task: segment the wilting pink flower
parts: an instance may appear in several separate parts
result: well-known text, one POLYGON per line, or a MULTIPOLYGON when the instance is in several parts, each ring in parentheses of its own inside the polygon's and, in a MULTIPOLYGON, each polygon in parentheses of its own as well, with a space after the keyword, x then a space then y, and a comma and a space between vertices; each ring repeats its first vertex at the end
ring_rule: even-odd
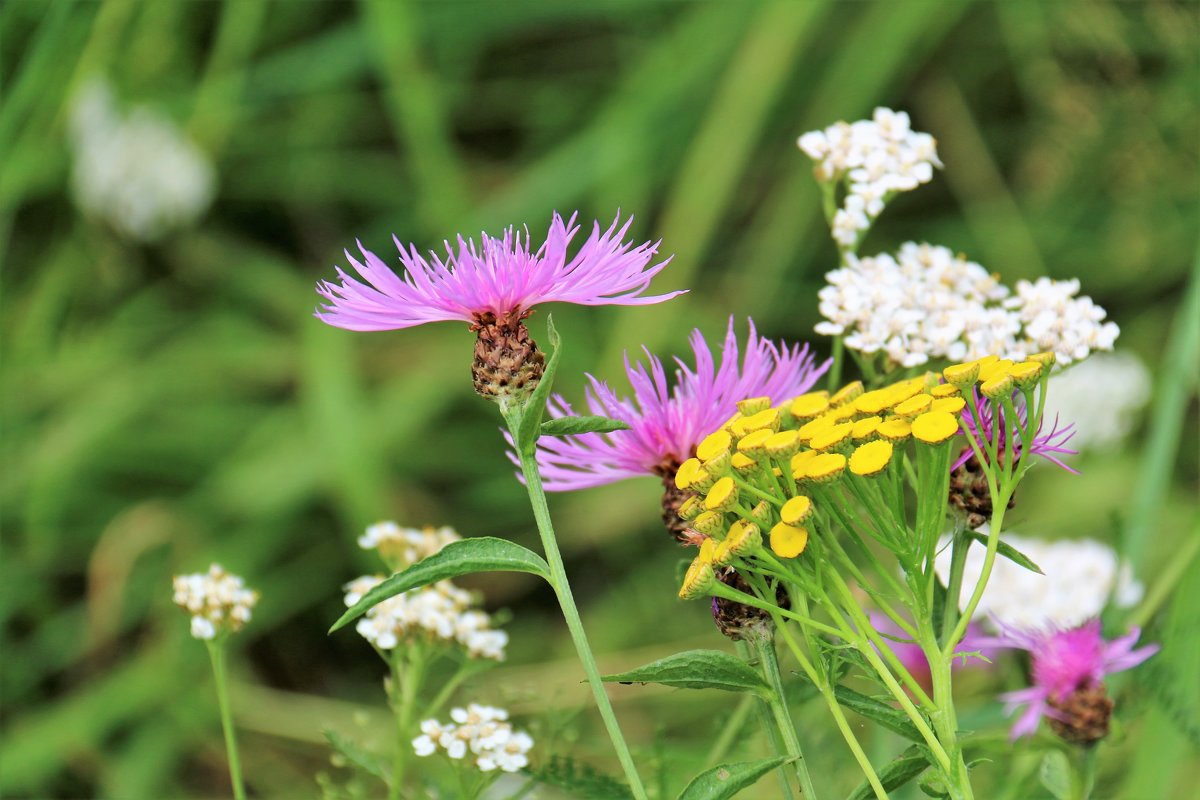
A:
MULTIPOLYGON (((982 428, 982 436, 968 405, 961 413, 963 423, 975 437, 986 454, 985 442, 990 442, 995 434, 998 441, 998 453, 1012 449, 1014 462, 1020 458, 1023 445, 1020 432, 1027 419, 1027 412, 1022 401, 1013 400, 1017 420, 1007 420, 1002 404, 983 397, 977 390, 973 390, 982 428)), ((1049 433, 1043 433, 1045 419, 1034 436, 1030 450, 1031 454, 1038 455, 1072 473, 1079 473, 1064 463, 1056 455, 1074 455, 1078 452, 1064 446, 1074 434, 1074 425, 1067 425, 1060 428, 1057 417, 1049 433)), ((968 445, 951 468, 956 469, 964 464, 975 454, 968 445)), ((961 429, 957 435, 966 436, 961 429)))
MULTIPOLYGON (((807 391, 828 368, 829 362, 816 366, 807 346, 790 346, 759 338, 751 319, 745 352, 739 365, 739 348, 731 316, 718 367, 700 330, 694 330, 690 338, 695 360, 694 369, 678 358, 674 386, 670 387, 663 363, 646 349, 647 364, 631 365, 626 355, 626 371, 633 389, 633 400, 617 395, 606 383, 589 375, 590 386, 585 390, 588 413, 622 420, 631 428, 607 434, 590 433, 566 437, 544 437, 539 440, 537 457, 547 490, 564 491, 592 487, 643 475, 662 475, 690 457, 698 443, 728 420, 737 410, 738 400, 767 396, 774 404, 807 391)), ((575 412, 566 400, 555 394, 549 404, 550 417, 570 416, 575 412)))
MULTIPOLYGON (((929 688, 932 682, 930 665, 921 647, 906 634, 891 618, 880 612, 870 612, 869 617, 870 623, 878 633, 882 634, 888 645, 899 661, 923 687, 929 688)), ((980 656, 990 661, 992 655, 979 646, 983 634, 978 626, 971 622, 957 649, 950 668, 955 669, 973 662, 980 656)))
POLYGON ((538 303, 565 302, 582 305, 637 305, 659 303, 682 292, 642 297, 651 280, 671 259, 650 266, 660 241, 636 246, 622 241, 633 219, 621 223, 619 216, 603 234, 597 222, 575 256, 568 260, 567 249, 579 229, 574 215, 566 222, 555 212, 545 242, 534 252, 527 229, 524 235, 510 227, 500 239, 481 234, 480 243, 458 237, 456 245, 446 242, 446 260, 431 252, 427 261, 412 244, 407 249, 394 237, 405 273, 401 278, 376 255, 357 244, 364 260, 360 262, 346 250, 346 257, 366 284, 337 269, 339 283, 319 281, 316 291, 330 302, 320 307, 315 316, 330 325, 356 331, 368 331, 406 328, 429 322, 459 320, 475 323, 486 317, 521 319, 538 303))
POLYGON ((1031 653, 1033 686, 1001 696, 1009 713, 1024 705, 1029 706, 1012 728, 1012 739, 1035 732, 1042 717, 1067 721, 1072 697, 1085 690, 1102 688, 1102 682, 1107 675, 1129 669, 1143 662, 1159 650, 1159 645, 1151 645, 1134 650, 1141 631, 1135 627, 1127 635, 1109 642, 1103 640, 1099 621, 1094 619, 1072 629, 1022 630, 992 619, 999 632, 998 636, 979 640, 984 646, 1021 649, 1031 653))

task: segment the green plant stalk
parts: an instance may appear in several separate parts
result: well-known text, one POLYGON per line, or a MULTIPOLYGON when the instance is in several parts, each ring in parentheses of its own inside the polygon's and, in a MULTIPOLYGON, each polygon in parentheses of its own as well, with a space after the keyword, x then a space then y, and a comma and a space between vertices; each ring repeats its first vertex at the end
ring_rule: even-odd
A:
POLYGON ((944 643, 952 632, 958 620, 958 607, 961 595, 961 591, 966 558, 971 543, 970 539, 963 534, 962 530, 956 529, 953 535, 950 573, 948 578, 947 591, 942 625, 940 642, 944 643))
POLYGON ((243 782, 228 691, 226 660, 226 653, 223 641, 206 641, 213 670, 218 700, 219 709, 225 740, 232 787, 236 800, 245 800, 246 794, 243 782))
MULTIPOLYGON (((719 763, 725 760, 732 748, 749 715, 757 708, 761 708, 763 701, 751 694, 743 694, 738 704, 723 727, 720 734, 706 756, 705 763, 712 764, 719 763)), ((740 651, 745 649, 740 647, 740 651)))
POLYGON ((839 335, 834 337, 832 349, 832 363, 829 370, 827 382, 828 391, 831 393, 835 392, 839 387, 841 380, 845 355, 845 347, 843 337, 839 335))
POLYGON ((808 767, 807 760, 803 755, 787 705, 777 655, 772 636, 757 636, 753 642, 765 677, 772 690, 768 703, 788 755, 794 758, 795 770, 802 796, 808 800, 814 800, 817 796, 808 767))
MULTIPOLYGON (((742 697, 747 709, 757 709, 761 728, 765 733, 773 753, 782 756, 789 754, 770 704, 766 698, 757 694, 747 694, 742 697)), ((782 795, 785 800, 795 800, 795 793, 786 764, 781 766, 776 772, 782 795)), ((749 664, 753 666, 755 657, 748 644, 743 640, 736 643, 739 655, 749 664)), ((724 752, 718 757, 710 757, 705 763, 712 764, 721 763, 725 756, 724 752)), ((731 744, 736 731, 729 732, 727 727, 729 743, 731 744)), ((723 731, 722 739, 727 739, 727 733, 723 731)))
MULTIPOLYGON (((620 728, 606 691, 573 597, 554 531, 536 460, 522 445, 516 448, 518 454, 527 490, 551 575, 551 581, 570 634, 585 672, 599 711, 631 789, 636 800, 649 800, 620 728)), ((513 439, 519 442, 519 416, 506 416, 513 439)))
POLYGON ((939 647, 931 625, 927 625, 922 632, 921 644, 929 664, 936 708, 931 717, 940 742, 951 758, 951 765, 944 767, 944 774, 949 779, 952 800, 973 800, 973 791, 963 756, 957 741, 957 721, 952 692, 951 666, 953 657, 945 655, 939 647))
POLYGON ((392 682, 391 697, 397 728, 396 752, 393 764, 393 774, 388 793, 389 800, 398 800, 402 795, 402 789, 407 763, 411 716, 424 674, 424 663, 423 655, 418 648, 414 646, 411 661, 406 670, 404 664, 406 652, 398 648, 392 651, 388 660, 391 667, 392 682))

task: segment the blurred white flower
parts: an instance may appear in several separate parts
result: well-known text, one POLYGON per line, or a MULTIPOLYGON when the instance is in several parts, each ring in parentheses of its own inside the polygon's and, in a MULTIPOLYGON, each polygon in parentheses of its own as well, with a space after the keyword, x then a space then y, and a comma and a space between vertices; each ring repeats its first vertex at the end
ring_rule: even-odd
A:
MULTIPOLYGON (((1090 539, 1047 541, 1006 534, 1002 540, 1027 556, 1044 571, 1044 575, 1031 572, 998 554, 988 583, 974 618, 994 618, 1009 626, 1025 630, 1075 627, 1099 615, 1110 600, 1119 607, 1129 607, 1140 601, 1144 591, 1142 585, 1134 580, 1128 565, 1120 562, 1115 552, 1105 544, 1090 539)), ((986 550, 977 542, 968 552, 963 575, 964 599, 977 583, 981 574, 986 550)), ((951 549, 944 540, 934 566, 943 582, 948 579, 951 561, 951 549)))
POLYGON ((126 237, 145 242, 156 240, 170 230, 186 226, 201 216, 211 203, 215 188, 215 171, 209 160, 170 119, 148 106, 137 106, 124 115, 116 106, 108 83, 95 79, 84 86, 75 97, 71 111, 70 130, 73 153, 72 188, 76 204, 88 215, 103 220, 126 237))
POLYGON ((174 576, 173 581, 173 602, 191 615, 191 635, 197 639, 212 640, 221 632, 235 632, 251 619, 251 610, 259 599, 258 593, 245 587, 243 579, 225 571, 220 565, 212 564, 208 572, 174 576))
POLYGON ((392 521, 383 521, 368 527, 363 535, 358 538, 360 548, 377 550, 388 565, 397 570, 407 567, 439 551, 448 544, 462 539, 453 528, 446 526, 436 528, 429 526, 420 529, 414 528, 404 528, 392 521))
POLYGON ((528 764, 527 754, 535 742, 526 732, 514 730, 509 722, 507 712, 499 708, 471 704, 466 708, 454 708, 451 712, 452 723, 444 725, 432 718, 421 722, 422 735, 411 741, 417 756, 431 756, 440 746, 451 759, 463 759, 469 751, 475 757, 476 766, 483 772, 495 771, 516 772, 528 764))
POLYGON ((1063 371, 1054 377, 1051 390, 1047 395, 1046 416, 1071 421, 1075 427, 1072 446, 1082 450, 1101 450, 1114 448, 1130 433, 1151 394, 1151 375, 1145 364, 1131 352, 1096 355, 1063 371))
POLYGON ((942 166, 936 152, 936 143, 930 134, 912 131, 908 114, 877 107, 871 120, 861 120, 853 123, 839 122, 823 130, 804 133, 798 140, 799 148, 817 163, 815 174, 820 181, 848 181, 847 193, 841 209, 836 212, 832 222, 832 234, 842 249, 853 250, 862 234, 880 214, 893 194, 912 190, 932 179, 933 168, 942 166))

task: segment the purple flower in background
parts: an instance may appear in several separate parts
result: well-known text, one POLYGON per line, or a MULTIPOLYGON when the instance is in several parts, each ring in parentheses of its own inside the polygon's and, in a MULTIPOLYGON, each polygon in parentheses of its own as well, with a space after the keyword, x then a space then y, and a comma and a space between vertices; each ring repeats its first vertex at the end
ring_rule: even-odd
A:
POLYGON ((641 305, 662 302, 682 292, 642 297, 651 280, 671 259, 650 266, 660 241, 636 246, 622 241, 633 219, 621 223, 619 216, 603 234, 597 222, 575 256, 568 259, 567 249, 579 229, 574 215, 566 222, 555 212, 545 242, 534 252, 529 237, 510 227, 500 239, 481 234, 480 244, 457 236, 456 245, 446 242, 446 260, 431 252, 427 261, 412 244, 407 249, 394 237, 406 275, 400 277, 378 257, 358 244, 363 262, 344 252, 348 260, 366 284, 337 268, 339 283, 319 281, 316 291, 330 303, 320 307, 315 316, 330 325, 356 331, 388 330, 411 327, 430 322, 460 320, 477 325, 488 318, 526 317, 534 305, 547 302, 565 302, 583 305, 641 305))
POLYGON ((1069 741, 1086 744, 1096 742, 1107 734, 1113 703, 1107 696, 1103 682, 1107 675, 1129 669, 1143 662, 1159 650, 1159 645, 1151 645, 1134 650, 1141 631, 1135 628, 1127 635, 1109 642, 1103 639, 1099 621, 1094 619, 1076 628, 1028 631, 1015 628, 993 619, 1000 635, 979 640, 984 646, 1021 649, 1031 653, 1032 687, 1001 695, 1009 713, 1024 705, 1028 707, 1012 728, 1012 739, 1034 733, 1042 717, 1046 717, 1057 734, 1069 741))
MULTIPOLYGON (((983 449, 984 441, 991 441, 994 430, 997 434, 999 454, 1010 448, 1013 452, 1014 463, 1020 456, 1023 445, 1020 433, 1021 428, 1026 424, 1027 412, 1023 403, 1013 402, 1018 420, 1007 421, 1002 405, 984 397, 977 390, 973 391, 983 430, 982 437, 968 406, 961 413, 964 426, 970 430, 983 449)), ((1043 433, 1044 419, 1033 439, 1030 453, 1038 455, 1073 474, 1079 473, 1061 461, 1056 455, 1074 455, 1078 452, 1064 446, 1074 434, 1074 425, 1067 425, 1060 428, 1057 419, 1049 433, 1043 433)), ((968 446, 951 468, 956 469, 971 459, 975 453, 968 446)), ((966 436, 960 429, 958 436, 966 436)))
MULTIPOLYGON (((891 618, 880 612, 871 612, 868 619, 877 632, 883 635, 889 647, 900 662, 924 688, 930 688, 932 681, 929 663, 923 651, 891 618)), ((983 635, 978 626, 971 622, 957 649, 950 668, 957 669, 966 665, 979 657, 967 654, 977 653, 990 661, 992 656, 979 645, 983 635)))
MULTIPOLYGON (((587 413, 619 419, 631 428, 606 434, 591 433, 566 437, 543 437, 538 444, 538 460, 547 490, 565 491, 598 486, 642 475, 673 475, 679 464, 691 456, 698 443, 736 413, 738 400, 767 396, 774 404, 807 391, 828 367, 828 362, 816 367, 807 346, 793 346, 758 338, 752 319, 744 353, 739 364, 739 348, 731 316, 718 367, 700 330, 693 330, 690 339, 695 361, 694 369, 677 357, 674 384, 671 388, 663 363, 646 350, 647 363, 631 365, 626 355, 626 371, 633 389, 633 400, 619 396, 604 382, 589 375, 590 386, 586 390, 587 413)), ((574 414, 569 402, 555 394, 548 405, 552 418, 574 414)))

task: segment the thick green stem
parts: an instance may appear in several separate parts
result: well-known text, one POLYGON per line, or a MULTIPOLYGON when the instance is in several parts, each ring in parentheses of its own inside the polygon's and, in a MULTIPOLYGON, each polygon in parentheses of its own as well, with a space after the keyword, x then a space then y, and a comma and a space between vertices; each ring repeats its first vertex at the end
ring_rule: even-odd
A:
POLYGON ((391 702, 396 724, 396 747, 393 765, 393 773, 388 794, 389 800, 397 800, 401 797, 408 757, 411 717, 424 672, 424 663, 423 654, 418 650, 414 649, 407 671, 404 664, 406 652, 398 648, 389 654, 388 660, 391 667, 391 702))
MULTIPOLYGON (((752 702, 759 715, 760 725, 767 738, 773 753, 782 756, 789 754, 771 704, 768 699, 758 695, 746 694, 743 699, 752 702)), ((784 800, 795 800, 795 792, 787 766, 783 765, 776 772, 784 800)), ((756 662, 754 653, 746 642, 740 640, 737 644, 737 649, 742 658, 752 665, 756 662)), ((720 759, 710 757, 706 762, 710 764, 719 763, 724 758, 723 754, 720 759)))
POLYGON ((950 573, 949 573, 940 641, 944 643, 946 639, 952 632, 958 620, 959 606, 965 563, 971 540, 959 529, 953 534, 950 573))
POLYGON ((226 653, 223 641, 207 641, 207 645, 214 674, 220 714, 225 740, 231 779, 235 800, 245 800, 246 794, 242 777, 228 690, 226 663, 226 653))
POLYGON ((807 760, 803 756, 798 738, 786 703, 783 685, 773 638, 766 636, 757 636, 753 642, 766 679, 772 690, 769 700, 770 707, 787 753, 794 758, 795 769, 803 797, 815 800, 817 795, 808 768, 807 760))
POLYGON ((962 753, 957 741, 957 718, 952 692, 951 668, 953 657, 943 653, 938 644, 932 624, 922 624, 921 644, 929 665, 936 708, 931 717, 939 739, 951 758, 951 764, 944 767, 953 800, 973 800, 973 792, 962 753))
MULTIPOLYGON (((580 618, 560 554, 536 460, 524 447, 517 446, 523 475, 551 575, 551 581, 571 637, 593 693, 600 714, 634 796, 638 800, 647 800, 647 795, 619 726, 580 618)), ((519 417, 508 425, 515 441, 519 441, 517 424, 513 424, 519 417)))

